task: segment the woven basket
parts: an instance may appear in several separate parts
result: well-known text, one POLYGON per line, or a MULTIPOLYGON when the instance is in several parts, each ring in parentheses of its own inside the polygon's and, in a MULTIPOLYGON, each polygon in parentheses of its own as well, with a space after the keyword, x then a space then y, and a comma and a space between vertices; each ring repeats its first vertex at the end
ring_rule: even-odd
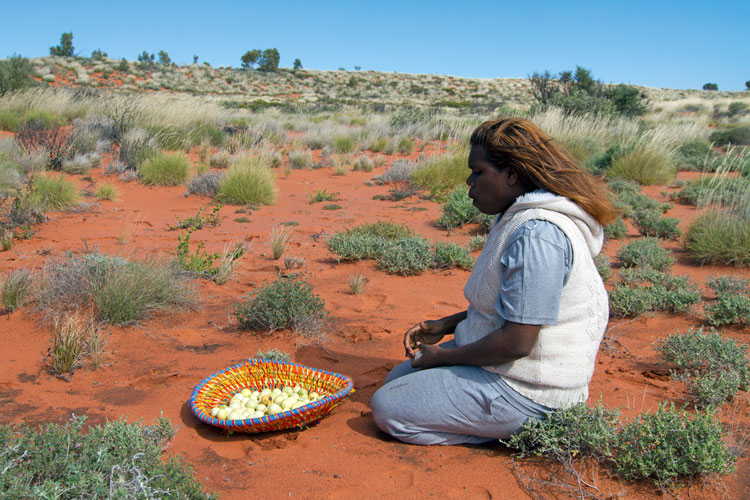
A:
POLYGON ((301 427, 317 421, 329 413, 353 388, 352 380, 342 375, 289 362, 252 358, 246 362, 238 364, 211 375, 197 384, 189 400, 190 409, 201 421, 230 431, 253 433, 280 430, 296 427, 301 427), (318 392, 322 398, 301 407, 264 417, 242 420, 220 420, 210 414, 213 407, 227 403, 235 394, 243 389, 257 390, 298 385, 312 392, 318 392))

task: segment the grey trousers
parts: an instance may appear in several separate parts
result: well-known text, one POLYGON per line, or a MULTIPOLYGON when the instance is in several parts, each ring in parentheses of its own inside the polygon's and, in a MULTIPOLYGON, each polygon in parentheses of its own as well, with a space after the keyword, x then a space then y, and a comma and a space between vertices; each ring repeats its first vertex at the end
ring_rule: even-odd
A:
MULTIPOLYGON (((552 409, 534 402, 515 391, 499 375, 475 366, 462 365, 421 369, 412 368, 409 359, 394 368, 387 376, 385 385, 376 391, 371 401, 372 412, 375 423, 383 431, 404 442, 423 445, 436 444, 446 445, 482 443, 499 439, 506 439, 519 430, 528 419, 544 419, 552 409)), ((440 343, 441 348, 455 348, 455 341, 440 343)))

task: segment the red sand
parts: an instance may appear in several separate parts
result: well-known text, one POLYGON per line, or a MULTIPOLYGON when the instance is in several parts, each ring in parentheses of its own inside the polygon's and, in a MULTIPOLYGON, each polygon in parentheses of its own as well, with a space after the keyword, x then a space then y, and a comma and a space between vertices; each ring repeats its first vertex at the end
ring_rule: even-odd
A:
MULTIPOLYGON (((440 205, 414 197, 397 202, 372 200, 374 194, 387 194, 388 186, 368 186, 364 183, 386 167, 371 173, 352 172, 336 177, 331 169, 277 171, 279 196, 276 205, 237 215, 232 206, 221 208, 222 224, 193 232, 192 241, 205 241, 207 251, 220 251, 226 243, 244 241, 252 246, 224 286, 197 279, 201 304, 194 310, 160 314, 133 327, 103 327, 110 334, 105 365, 94 371, 80 369, 69 382, 53 377, 43 358, 49 346, 50 329, 29 306, 0 318, 0 350, 6 353, 0 378, 1 422, 37 424, 67 421, 72 413, 88 415, 90 424, 121 418, 151 422, 162 413, 179 429, 167 452, 183 456, 209 491, 218 492, 223 499, 268 498, 529 498, 516 478, 511 451, 502 445, 441 447, 421 447, 402 444, 377 431, 370 415, 369 400, 390 368, 403 360, 402 332, 421 319, 436 318, 466 308, 462 288, 470 273, 461 270, 429 271, 417 277, 394 277, 377 270, 374 262, 337 263, 324 244, 326 236, 348 226, 385 219, 409 224, 417 233, 432 240, 465 243, 477 227, 466 227, 449 235, 435 225, 440 205), (195 419, 186 405, 194 385, 211 373, 273 347, 292 353, 293 361, 345 374, 354 380, 356 391, 322 421, 309 429, 260 435, 226 434, 195 419), (285 221, 297 221, 286 255, 306 258, 305 276, 325 302, 333 322, 323 348, 285 331, 270 335, 237 330, 231 306, 252 289, 275 278, 284 265, 270 257, 269 234, 273 226, 285 221), (310 204, 308 195, 323 188, 338 193, 341 210, 323 210, 324 203, 310 204), (361 272, 370 280, 363 295, 350 295, 347 277, 361 272), (234 218, 247 216, 250 223, 234 222, 234 218)), ((167 225, 190 216, 210 201, 196 196, 184 197, 185 188, 146 187, 136 182, 125 183, 97 168, 91 173, 95 183, 112 182, 121 190, 119 200, 102 202, 84 213, 53 213, 30 240, 16 242, 10 251, 0 253, 1 276, 20 268, 39 270, 47 259, 84 253, 87 249, 130 257, 174 252, 178 232, 168 231, 167 225)), ((627 417, 656 407, 658 401, 681 403, 682 384, 671 381, 652 346, 653 341, 702 322, 699 311, 689 315, 666 315, 611 322, 608 347, 600 352, 590 390, 592 402, 601 398, 607 406, 621 408, 627 417)), ((750 461, 740 457, 735 473, 720 480, 681 489, 679 495, 694 498, 750 498, 750 461)), ((602 497, 649 498, 659 496, 650 485, 611 480, 603 471, 597 481, 602 497)), ((728 273, 750 277, 750 271, 728 267, 691 265, 678 242, 667 243, 680 259, 674 273, 689 275, 703 285, 707 275, 728 273)), ((721 418, 738 439, 748 438, 748 394, 744 393, 723 408, 721 418)), ((515 460, 524 481, 548 469, 530 460, 515 460)), ((666 215, 681 217, 683 230, 696 210, 678 205, 666 215)), ((748 331, 729 327, 724 333, 748 343, 748 331)), ((610 241, 604 249, 612 257, 623 242, 610 241)), ((662 186, 644 189, 659 200, 662 186)), ((80 188, 92 187, 76 176, 80 188)), ((626 241, 638 237, 632 227, 626 241)))

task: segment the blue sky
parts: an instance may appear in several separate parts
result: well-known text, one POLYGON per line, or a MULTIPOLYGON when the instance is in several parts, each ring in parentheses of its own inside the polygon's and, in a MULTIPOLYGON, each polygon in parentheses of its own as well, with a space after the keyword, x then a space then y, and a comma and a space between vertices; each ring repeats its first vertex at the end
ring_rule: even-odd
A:
POLYGON ((194 54, 216 66, 239 66, 241 54, 250 49, 276 47, 281 55, 281 66, 289 66, 299 57, 304 67, 318 69, 351 69, 445 74, 469 77, 521 77, 547 69, 556 72, 580 65, 592 70, 593 76, 607 83, 630 83, 653 87, 700 88, 707 82, 717 83, 720 90, 744 90, 750 75, 748 28, 750 21, 750 0, 618 1, 575 2, 522 0, 486 2, 405 1, 329 1, 321 0, 264 2, 126 1, 64 1, 0 0, 0 14, 4 17, 0 34, 0 58, 18 54, 30 57, 46 55, 64 32, 73 31, 76 51, 85 56, 98 47, 113 57, 134 60, 144 50, 154 53, 164 49, 176 63, 191 63, 194 54))

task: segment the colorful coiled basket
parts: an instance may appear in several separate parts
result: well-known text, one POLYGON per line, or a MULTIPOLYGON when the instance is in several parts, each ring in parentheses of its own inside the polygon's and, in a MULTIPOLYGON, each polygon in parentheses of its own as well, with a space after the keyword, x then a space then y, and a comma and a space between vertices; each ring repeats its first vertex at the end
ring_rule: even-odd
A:
POLYGON ((211 375, 197 384, 189 400, 190 409, 200 421, 234 432, 254 433, 279 430, 305 426, 318 421, 330 412, 353 388, 352 380, 342 375, 293 363, 265 359, 251 358, 246 362, 235 365, 211 375), (257 390, 298 385, 311 392, 315 391, 325 397, 300 407, 265 417, 242 420, 222 420, 211 416, 211 409, 216 406, 227 403, 235 394, 243 389, 257 390))

